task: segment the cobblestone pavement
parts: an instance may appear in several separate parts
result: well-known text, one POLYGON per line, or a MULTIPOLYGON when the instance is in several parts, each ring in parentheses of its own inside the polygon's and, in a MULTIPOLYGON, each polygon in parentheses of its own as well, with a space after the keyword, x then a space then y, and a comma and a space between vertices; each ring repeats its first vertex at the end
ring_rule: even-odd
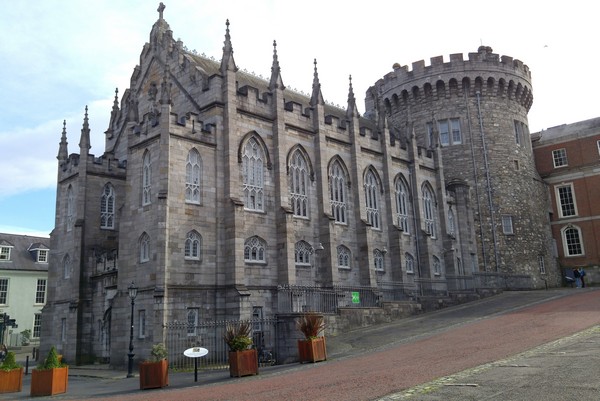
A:
MULTIPOLYGON (((124 379, 126 372, 75 367, 71 371, 68 393, 50 398, 54 400, 272 400, 416 400, 421 401, 444 400, 559 400, 596 401, 600 399, 600 288, 513 292, 387 324, 356 330, 328 339, 329 360, 315 364, 294 364, 262 369, 258 376, 231 379, 226 372, 201 373, 198 383, 193 383, 193 373, 171 373, 169 388, 140 391, 136 379, 124 379)), ((0 396, 0 399, 28 399, 28 380, 26 376, 23 392, 0 396)))

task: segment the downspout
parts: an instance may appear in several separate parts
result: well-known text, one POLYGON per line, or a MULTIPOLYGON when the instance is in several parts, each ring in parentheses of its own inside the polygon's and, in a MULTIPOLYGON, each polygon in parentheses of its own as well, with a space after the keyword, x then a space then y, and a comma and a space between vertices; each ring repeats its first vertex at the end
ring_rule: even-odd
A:
POLYGON ((478 183, 478 179, 476 162, 473 141, 473 134, 471 122, 470 109, 468 103, 468 95, 466 91, 464 92, 465 104, 467 113, 467 117, 468 127, 471 139, 470 142, 471 158, 473 166, 473 172, 474 184, 477 206, 478 213, 479 217, 480 233, 480 239, 482 256, 484 267, 484 272, 488 270, 487 262, 487 258, 483 234, 483 228, 481 218, 481 204, 479 196, 478 183))
POLYGON ((480 92, 476 91, 477 100, 478 116, 480 128, 480 134, 482 142, 484 161, 486 175, 487 191, 489 207, 491 219, 493 245, 494 249, 495 265, 496 263, 495 270, 498 271, 499 263, 499 258, 497 246, 495 215, 493 207, 493 204, 491 188, 491 181, 489 171, 489 164, 487 156, 487 149, 486 145, 482 119, 481 113, 480 96, 480 92))

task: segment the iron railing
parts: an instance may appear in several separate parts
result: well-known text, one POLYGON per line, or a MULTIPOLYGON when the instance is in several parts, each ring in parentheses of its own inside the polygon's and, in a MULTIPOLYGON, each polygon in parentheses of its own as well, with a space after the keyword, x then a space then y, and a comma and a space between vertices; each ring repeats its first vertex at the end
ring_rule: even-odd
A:
MULTIPOLYGON (((208 350, 208 355, 199 358, 198 368, 208 370, 229 369, 228 354, 229 350, 223 338, 227 325, 238 325, 241 321, 209 321, 193 325, 183 322, 170 322, 165 325, 165 345, 167 349, 170 368, 180 370, 194 370, 194 360, 183 354, 186 349, 194 347, 201 347, 208 350)), ((276 360, 277 351, 276 336, 276 325, 277 321, 274 317, 265 319, 253 319, 247 320, 252 326, 253 347, 257 348, 260 364, 273 364, 276 360)))

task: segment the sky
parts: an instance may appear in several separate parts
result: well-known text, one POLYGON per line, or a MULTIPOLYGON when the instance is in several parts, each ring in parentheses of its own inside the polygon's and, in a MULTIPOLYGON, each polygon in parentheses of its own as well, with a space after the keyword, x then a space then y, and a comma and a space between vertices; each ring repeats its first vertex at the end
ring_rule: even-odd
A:
MULTIPOLYGON (((297 1, 235 0, 165 0, 164 16, 174 34, 189 49, 219 60, 222 54, 226 19, 229 23, 235 61, 239 69, 269 78, 275 39, 284 85, 288 88, 310 94, 315 58, 323 95, 327 102, 346 107, 350 75, 359 110, 363 114, 365 91, 391 70, 394 63, 411 67, 413 62, 441 56, 448 62, 450 54, 462 53, 465 59, 481 45, 493 47, 494 52, 523 61, 531 70, 534 101, 528 117, 530 132, 599 117, 597 95, 600 91, 600 80, 597 76, 600 57, 595 41, 598 37, 595 4, 588 0, 535 2, 508 0, 494 2, 477 0, 384 1, 310 0, 297 1)), ((99 157, 104 151, 104 132, 107 128, 116 88, 123 94, 158 15, 158 0, 41 0, 19 1, 0 0, 2 7, 0 14, 0 95, 3 99, 0 110, 0 232, 48 236, 54 227, 58 145, 65 120, 70 153, 77 153, 85 107, 89 109, 92 148, 90 152, 99 157)))

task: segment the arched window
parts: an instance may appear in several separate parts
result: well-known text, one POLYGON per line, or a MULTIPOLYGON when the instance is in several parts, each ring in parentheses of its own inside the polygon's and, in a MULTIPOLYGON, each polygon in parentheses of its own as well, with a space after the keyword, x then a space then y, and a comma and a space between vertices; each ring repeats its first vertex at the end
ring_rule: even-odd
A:
POLYGON ((378 229, 380 228, 380 220, 379 216, 380 214, 378 206, 378 186, 376 177, 372 171, 368 171, 365 177, 365 184, 364 182, 367 221, 373 228, 378 229))
POLYGON ((255 211, 264 211, 264 157, 263 152, 259 144, 255 138, 250 138, 244 147, 242 162, 243 184, 244 199, 245 209, 255 211))
POLYGON ((146 205, 151 204, 151 178, 152 180, 151 171, 151 164, 150 153, 146 152, 144 155, 142 165, 142 205, 146 205))
POLYGON ((309 267, 312 265, 312 256, 313 250, 312 246, 305 241, 300 241, 295 244, 295 262, 296 266, 300 266, 309 267))
POLYGON ((71 275, 72 266, 70 257, 67 253, 63 259, 63 264, 62 262, 63 268, 63 279, 69 279, 71 275))
POLYGON ((565 254, 565 256, 577 256, 584 255, 584 249, 581 235, 581 231, 579 227, 571 225, 569 225, 562 230, 563 245, 565 254))
POLYGON ((409 199, 408 187, 402 179, 397 179, 395 187, 395 193, 397 221, 397 226, 406 234, 410 234, 409 223, 409 199))
POLYGON ((200 235, 196 231, 192 231, 187 234, 187 237, 185 243, 185 259, 200 260, 202 239, 200 235))
POLYGON ((150 237, 145 233, 144 232, 140 238, 139 247, 139 255, 140 255, 139 259, 141 263, 148 262, 150 259, 149 254, 150 256, 150 237))
POLYGON ((73 188, 70 184, 67 190, 67 194, 66 227, 67 231, 71 231, 72 227, 73 227, 74 213, 74 193, 73 188))
POLYGON ((294 217, 308 217, 308 170, 306 160, 300 151, 296 150, 291 160, 290 169, 290 195, 294 217))
POLYGON ((107 183, 104 187, 103 192, 101 198, 101 217, 100 215, 101 222, 100 226, 104 229, 114 229, 114 218, 115 196, 113 186, 107 183))
POLYGON ((423 204, 425 224, 425 229, 427 234, 431 236, 431 238, 436 238, 435 216, 434 211, 435 211, 434 198, 429 186, 425 185, 423 188, 423 204))
POLYGON ((197 335, 197 328, 199 321, 199 309, 197 308, 189 308, 188 310, 187 317, 187 321, 188 325, 187 330, 187 335, 189 336, 193 336, 197 335))
POLYGON ((382 251, 378 249, 375 249, 373 253, 374 261, 374 266, 376 271, 384 271, 384 255, 382 251))
POLYGON ((265 250, 266 246, 265 242, 257 236, 253 236, 246 240, 244 248, 244 258, 245 262, 259 262, 266 263, 266 254, 265 250))
POLYGON ((330 171, 330 198, 332 210, 332 214, 336 223, 347 224, 347 196, 346 192, 347 180, 344 170, 337 159, 332 165, 330 171))
POLYGON ((188 153, 186 165, 186 177, 185 200, 188 203, 200 204, 201 177, 202 170, 201 165, 201 160, 199 152, 195 149, 191 149, 188 153))
POLYGON ((448 214, 448 234, 452 235, 450 236, 455 236, 455 220, 454 213, 452 209, 449 209, 448 214))
POLYGON ((337 264, 339 268, 349 268, 351 267, 350 262, 350 250, 346 247, 342 245, 341 245, 337 247, 337 264))
POLYGON ((409 273, 414 273, 414 257, 409 253, 405 253, 405 264, 406 272, 409 273))
POLYGON ((433 269, 434 275, 438 276, 441 275, 441 263, 439 258, 435 256, 433 256, 433 269))

